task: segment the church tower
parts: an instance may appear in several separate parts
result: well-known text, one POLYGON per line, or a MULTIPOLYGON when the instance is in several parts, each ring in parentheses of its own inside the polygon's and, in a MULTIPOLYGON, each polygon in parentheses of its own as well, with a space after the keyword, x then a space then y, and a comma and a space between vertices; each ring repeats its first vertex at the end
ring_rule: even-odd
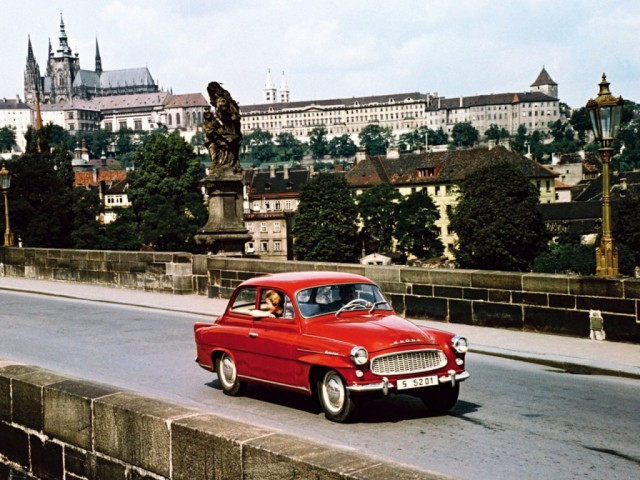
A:
POLYGON ((266 82, 264 89, 264 99, 265 103, 276 103, 277 100, 276 89, 275 85, 271 76, 270 69, 268 71, 266 82))
POLYGON ((99 76, 103 73, 101 58, 99 50, 99 47, 97 37, 96 40, 96 44, 95 65, 95 71, 98 76, 99 76))
POLYGON ((77 73, 80 69, 78 54, 74 55, 69 47, 63 19, 61 13, 60 18, 60 26, 59 45, 55 53, 50 51, 48 70, 48 76, 50 74, 52 81, 49 103, 57 103, 71 100, 73 91, 72 86, 77 73))
POLYGON ((28 52, 26 66, 24 76, 24 87, 25 103, 30 104, 36 104, 37 97, 42 90, 42 79, 40 75, 39 65, 35 59, 33 52, 31 41, 29 35, 28 44, 28 52))
POLYGON ((283 70, 280 83, 279 92, 279 101, 282 103, 288 103, 290 99, 290 94, 288 85, 286 80, 284 71, 283 70))
POLYGON ((554 98, 558 98, 558 84, 555 82, 553 80, 547 72, 544 66, 541 71, 537 78, 531 86, 531 92, 538 91, 544 93, 554 98))

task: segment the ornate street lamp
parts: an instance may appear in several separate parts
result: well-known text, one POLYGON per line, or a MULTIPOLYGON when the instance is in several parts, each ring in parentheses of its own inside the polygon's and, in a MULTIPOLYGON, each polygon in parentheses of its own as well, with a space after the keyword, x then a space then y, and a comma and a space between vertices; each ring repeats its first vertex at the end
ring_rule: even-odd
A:
POLYGON ((3 191, 5 208, 5 224, 4 245, 5 247, 14 245, 13 234, 10 229, 9 213, 8 198, 8 191, 10 187, 11 179, 11 174, 6 168, 6 167, 3 161, 2 169, 0 171, 0 187, 3 191))
POLYGON ((602 79, 599 85, 600 89, 596 98, 588 100, 586 107, 589 113, 596 142, 600 144, 599 152, 603 167, 602 174, 602 237, 600 245, 596 250, 596 276, 618 276, 618 253, 614 243, 611 228, 611 214, 609 166, 613 151, 611 146, 619 131, 622 113, 623 103, 622 97, 614 97, 609 90, 610 83, 606 81, 606 76, 603 72, 602 79))

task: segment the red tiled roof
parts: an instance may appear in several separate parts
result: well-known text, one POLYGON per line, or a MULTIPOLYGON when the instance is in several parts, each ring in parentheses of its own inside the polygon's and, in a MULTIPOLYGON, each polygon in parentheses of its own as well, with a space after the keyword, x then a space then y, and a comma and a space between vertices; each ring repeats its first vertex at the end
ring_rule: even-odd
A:
POLYGON ((84 172, 75 172, 74 185, 75 187, 80 186, 97 186, 101 181, 108 182, 118 182, 126 179, 127 173, 125 170, 99 170, 96 172, 92 171, 84 172), (94 178, 94 173, 96 174, 94 178))

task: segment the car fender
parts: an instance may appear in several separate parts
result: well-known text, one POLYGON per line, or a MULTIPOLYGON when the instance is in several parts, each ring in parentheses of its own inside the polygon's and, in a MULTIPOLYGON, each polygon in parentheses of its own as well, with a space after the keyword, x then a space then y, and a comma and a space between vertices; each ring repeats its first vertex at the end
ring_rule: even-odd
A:
POLYGON ((335 369, 352 368, 356 367, 349 358, 339 354, 328 352, 320 352, 316 353, 311 353, 299 357, 299 362, 314 366, 320 366, 335 369))

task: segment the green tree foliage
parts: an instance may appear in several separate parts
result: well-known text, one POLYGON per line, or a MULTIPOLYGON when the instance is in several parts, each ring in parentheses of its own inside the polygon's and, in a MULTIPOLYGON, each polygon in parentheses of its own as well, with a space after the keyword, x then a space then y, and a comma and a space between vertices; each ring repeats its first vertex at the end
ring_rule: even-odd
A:
POLYGON ((472 171, 462 183, 461 198, 451 217, 451 226, 458 236, 458 243, 455 250, 456 259, 462 268, 493 269, 511 271, 524 271, 529 269, 534 259, 545 245, 545 227, 537 208, 539 193, 526 176, 511 162, 501 160, 485 164, 472 171))
POLYGON ((135 147, 133 140, 134 140, 134 131, 128 128, 121 128, 118 132, 115 140, 116 144, 116 148, 118 156, 121 156, 134 151, 135 147))
POLYGON ((333 138, 329 141, 328 150, 329 155, 333 158, 344 158, 353 157, 357 151, 357 147, 353 141, 348 134, 344 134, 333 138))
POLYGON ((512 149, 518 153, 527 154, 527 141, 528 143, 527 129, 525 125, 521 124, 518 128, 516 134, 512 140, 512 149))
POLYGON ((358 136, 360 146, 365 148, 369 155, 385 155, 388 147, 392 144, 394 137, 390 128, 386 127, 381 127, 376 124, 369 124, 361 130, 358 136))
POLYGON ((133 218, 139 229, 140 238, 144 243, 153 245, 157 250, 168 251, 193 251, 195 247, 193 236, 198 228, 204 224, 207 214, 200 190, 199 183, 204 173, 201 165, 191 146, 185 142, 178 132, 167 135, 160 133, 152 133, 146 140, 143 146, 136 150, 134 160, 136 169, 128 174, 129 198, 132 204, 133 218))
POLYGON ((504 127, 500 128, 495 124, 491 124, 489 128, 485 132, 484 134, 488 140, 493 140, 498 141, 503 138, 508 138, 510 135, 504 127))
POLYGON ((253 160, 254 164, 258 165, 262 163, 272 161, 276 156, 276 148, 273 140, 273 136, 270 132, 257 129, 243 136, 242 145, 245 146, 250 153, 253 160))
POLYGON ((596 266, 595 263, 595 247, 592 245, 583 245, 579 243, 564 243, 551 245, 550 251, 542 253, 534 259, 532 270, 539 273, 561 273, 565 274, 576 273, 582 275, 594 275, 596 266))
POLYGON ((400 202, 397 209, 397 223, 395 233, 398 250, 408 256, 413 256, 419 259, 426 259, 442 255, 444 247, 439 237, 439 230, 435 223, 440 217, 439 212, 433 201, 426 191, 422 190, 412 193, 400 202))
POLYGON ((82 145, 82 140, 84 139, 90 154, 90 158, 94 159, 101 158, 103 152, 107 155, 112 139, 112 135, 110 132, 103 130, 94 130, 96 131, 81 132, 77 132, 75 138, 76 145, 82 145))
POLYGON ((640 264, 640 196, 638 193, 630 192, 618 201, 617 221, 614 226, 614 238, 620 244, 625 245, 632 251, 635 258, 636 264, 640 264))
POLYGON ((280 133, 277 137, 277 149, 281 160, 285 162, 298 161, 302 160, 305 152, 305 144, 298 140, 290 133, 280 133))
POLYGON ((108 250, 139 250, 143 242, 138 227, 138 221, 132 208, 119 208, 114 210, 116 217, 115 221, 104 226, 104 235, 101 241, 101 248, 108 250))
POLYGON ((479 133, 477 129, 469 122, 462 122, 454 125, 451 132, 453 145, 457 147, 470 147, 477 143, 479 138, 479 133))
POLYGON ((317 160, 322 158, 329 153, 329 144, 327 140, 327 130, 323 127, 314 127, 309 133, 309 148, 311 152, 312 157, 317 160))
POLYGON ((347 183, 342 175, 327 173, 320 173, 310 179, 302 190, 300 196, 300 201, 294 220, 292 231, 295 241, 295 255, 298 260, 311 261, 343 262, 347 263, 355 261, 358 247, 357 242, 358 233, 357 220, 357 209, 347 183))
POLYGON ((448 143, 449 139, 448 134, 444 131, 442 127, 435 130, 428 129, 426 133, 428 133, 428 145, 444 145, 448 143))
POLYGON ((622 126, 618 134, 618 140, 615 145, 619 147, 620 154, 614 156, 612 160, 612 168, 621 172, 632 171, 640 167, 640 121, 634 120, 622 126))
POLYGON ((6 164, 13 175, 9 193, 11 226, 16 238, 21 237, 24 246, 48 248, 68 248, 73 246, 72 233, 74 229, 74 222, 72 209, 73 199, 73 173, 71 165, 71 157, 66 148, 60 147, 52 147, 51 140, 57 140, 54 134, 57 130, 50 124, 37 131, 29 127, 26 136, 28 140, 26 152, 18 161, 6 164))
POLYGON ((11 151, 13 147, 16 143, 16 134, 14 129, 10 127, 7 126, 0 128, 0 152, 7 152, 11 151))
POLYGON ((389 183, 382 183, 364 191, 357 199, 358 212, 362 221, 361 237, 364 242, 366 251, 369 252, 388 252, 391 250, 395 228, 397 220, 397 209, 401 196, 389 183))
POLYGON ((97 190, 93 189, 74 188, 72 192, 72 202, 71 207, 73 215, 73 230, 71 233, 71 238, 74 248, 81 249, 97 249, 102 248, 104 241, 103 232, 98 218, 104 209, 97 190))

